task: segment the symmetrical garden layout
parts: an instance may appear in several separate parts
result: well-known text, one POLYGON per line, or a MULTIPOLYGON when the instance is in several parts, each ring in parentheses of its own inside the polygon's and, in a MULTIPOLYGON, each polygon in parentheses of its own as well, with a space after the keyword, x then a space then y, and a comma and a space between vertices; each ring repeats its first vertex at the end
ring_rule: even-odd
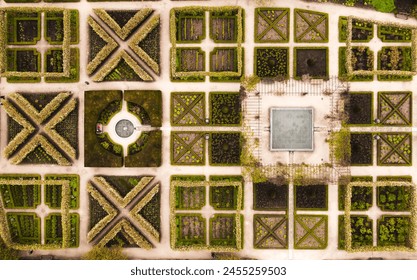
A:
POLYGON ((411 19, 407 21, 372 11, 299 1, 268 1, 265 5, 254 1, 242 1, 241 6, 224 6, 224 1, 188 2, 170 0, 90 3, 85 0, 73 3, 40 4, 37 0, 28 5, 19 0, 8 0, 0 5, 0 239, 6 246, 19 250, 22 258, 53 254, 58 258, 79 258, 93 247, 121 247, 130 258, 165 259, 206 259, 212 256, 269 259, 417 258, 417 217, 415 129, 417 118, 413 99, 417 69, 417 23, 411 19))

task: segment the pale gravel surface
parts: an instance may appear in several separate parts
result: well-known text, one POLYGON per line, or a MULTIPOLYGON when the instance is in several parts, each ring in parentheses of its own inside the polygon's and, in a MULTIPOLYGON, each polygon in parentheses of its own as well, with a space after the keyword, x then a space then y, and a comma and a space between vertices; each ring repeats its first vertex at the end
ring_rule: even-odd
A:
MULTIPOLYGON (((79 130, 79 141, 80 153, 78 161, 71 167, 47 166, 12 166, 4 158, 0 158, 0 167, 1 173, 64 173, 79 174, 81 178, 81 207, 78 212, 81 216, 80 239, 80 248, 66 250, 34 252, 39 255, 54 254, 64 257, 77 257, 88 251, 91 247, 86 240, 88 221, 88 197, 85 187, 88 180, 97 174, 114 175, 154 175, 161 183, 161 215, 162 236, 160 244, 156 244, 156 248, 150 251, 139 249, 127 249, 126 252, 133 258, 160 259, 206 259, 211 257, 210 252, 204 251, 178 252, 171 249, 169 245, 169 177, 173 174, 204 174, 208 176, 214 174, 240 174, 240 167, 183 167, 170 165, 170 138, 169 103, 171 91, 239 91, 239 83, 209 83, 207 78, 205 83, 171 83, 169 77, 169 12, 172 7, 195 5, 216 6, 226 5, 224 0, 213 0, 209 2, 195 1, 173 2, 165 0, 158 2, 113 2, 90 3, 83 0, 79 3, 62 3, 54 4, 55 7, 78 8, 80 15, 80 52, 81 78, 79 83, 59 84, 8 84, 5 78, 1 78, 0 91, 2 95, 13 92, 56 92, 70 90, 80 99, 79 130), (163 94, 163 165, 159 168, 87 168, 83 167, 84 155, 83 123, 84 121, 84 90, 102 90, 104 89, 130 90, 135 89, 161 90, 163 94), (150 6, 161 14, 161 49, 162 73, 155 83, 116 82, 94 83, 86 74, 85 66, 87 62, 88 39, 87 16, 91 14, 93 8, 122 9, 136 9, 150 6), (89 85, 84 84, 89 81, 89 85)), ((338 75, 338 47, 345 45, 338 42, 338 17, 351 15, 398 22, 405 22, 390 15, 354 8, 347 8, 334 4, 322 5, 295 0, 287 1, 278 0, 272 1, 262 1, 264 6, 291 7, 290 28, 291 39, 289 44, 255 44, 253 40, 254 28, 254 10, 258 1, 246 0, 227 1, 229 5, 241 5, 245 10, 245 74, 253 73, 253 56, 254 46, 274 45, 290 47, 290 58, 292 55, 294 46, 329 46, 329 67, 330 75, 338 75), (329 13, 329 44, 307 44, 293 43, 293 8, 310 9, 329 13)), ((350 254, 337 250, 337 216, 342 213, 337 210, 337 186, 329 186, 329 228, 329 244, 326 250, 253 250, 253 237, 252 184, 248 182, 245 186, 245 207, 243 213, 245 217, 245 244, 240 256, 261 259, 334 259, 379 257, 392 258, 417 258, 417 253, 360 253, 350 254)), ((417 85, 415 80, 411 82, 391 82, 351 83, 351 91, 374 91, 374 101, 378 90, 413 90, 417 85)), ((352 175, 417 175, 416 169, 412 167, 352 167, 352 175)), ((1 109, 1 134, 0 149, 6 146, 6 113, 1 109)), ((13 6, 48 6, 48 3, 32 4, 6 4, 1 0, 2 5, 13 6)), ((417 106, 413 107, 413 124, 417 123, 417 106)), ((293 210, 293 196, 291 191, 289 211, 293 210)), ((413 161, 417 160, 417 149, 413 150, 413 161)), ((415 19, 408 19, 407 24, 416 24, 415 19)), ((289 245, 293 247, 292 234, 290 232, 289 245)), ((291 58, 289 68, 293 70, 293 62, 291 58)), ((289 229, 293 228, 292 218, 289 229)), ((409 128, 404 130, 410 131, 415 129, 409 128)), ((413 96, 414 103, 417 97, 413 96)))

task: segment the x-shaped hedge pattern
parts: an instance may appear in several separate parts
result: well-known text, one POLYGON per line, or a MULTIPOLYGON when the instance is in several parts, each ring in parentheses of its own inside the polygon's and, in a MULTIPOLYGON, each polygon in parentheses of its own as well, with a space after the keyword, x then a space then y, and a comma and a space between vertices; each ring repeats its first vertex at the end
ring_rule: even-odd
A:
POLYGON ((123 13, 122 11, 107 11, 103 9, 95 9, 94 12, 100 19, 110 27, 111 32, 108 32, 100 25, 98 20, 91 16, 87 19, 90 29, 90 56, 87 71, 89 75, 93 75, 93 80, 99 82, 105 80, 115 81, 122 80, 129 80, 152 81, 155 79, 144 69, 148 68, 157 75, 160 75, 159 56, 159 33, 151 35, 150 34, 159 28, 159 23, 160 19, 159 15, 153 15, 153 9, 146 8, 135 11, 124 11, 123 16, 131 18, 125 22, 118 22, 117 17, 112 13, 123 13), (125 44, 132 52, 128 51, 123 48, 125 44), (116 51, 116 55, 111 54, 116 51))
POLYGON ((171 136, 172 148, 172 153, 171 160, 172 164, 179 165, 205 165, 205 142, 204 133, 198 132, 172 132, 171 136))
POLYGON ((295 215, 294 232, 295 230, 294 237, 295 238, 294 247, 297 249, 323 249, 327 247, 327 243, 328 233, 327 234, 328 223, 327 216, 303 215, 295 215))
MULTIPOLYGON (((135 246, 146 249, 151 249, 153 246, 149 239, 155 242, 159 242, 160 238, 159 230, 152 224, 156 222, 147 219, 144 210, 149 205, 153 198, 158 196, 160 188, 159 182, 151 186, 151 181, 155 178, 151 176, 143 176, 137 183, 125 196, 118 190, 122 186, 115 186, 113 181, 111 184, 105 177, 94 177, 87 187, 91 199, 100 205, 104 213, 96 224, 92 226, 87 235, 88 242, 96 242, 98 246, 108 246, 113 242, 115 238, 121 238, 125 237, 130 246, 135 246), (135 199, 139 196, 141 196, 140 200, 135 199)), ((157 200, 157 207, 159 210, 159 200, 157 200)))
POLYGON ((378 92, 378 117, 381 124, 386 125, 404 126, 408 126, 412 124, 412 92, 378 92))
POLYGON ((179 125, 183 126, 194 125, 205 125, 205 92, 195 92, 183 93, 177 92, 172 94, 171 119, 173 125, 179 125))
POLYGON ((328 42, 328 27, 329 23, 328 18, 328 14, 307 10, 295 9, 295 32, 294 30, 295 38, 295 42, 328 42))
POLYGON ((254 215, 254 248, 261 249, 284 249, 288 248, 288 218, 284 215, 254 215))
POLYGON ((260 43, 273 42, 289 42, 289 9, 285 8, 257 8, 255 18, 255 41, 260 43))
POLYGON ((412 141, 410 133, 383 133, 379 134, 380 138, 377 144, 377 155, 378 165, 403 165, 407 166, 412 164, 412 141))
POLYGON ((35 151, 39 147, 59 165, 71 165, 71 162, 67 159, 76 160, 76 147, 73 147, 65 137, 57 132, 56 126, 66 119, 70 113, 76 109, 77 103, 77 99, 70 99, 67 103, 66 100, 72 95, 68 92, 63 92, 55 95, 53 99, 40 110, 21 94, 13 93, 8 95, 8 99, 3 101, 3 107, 11 120, 19 124, 21 129, 9 142, 3 152, 5 157, 9 159, 12 164, 19 164, 30 154, 35 151), (36 135, 29 140, 26 140, 32 135, 36 135))

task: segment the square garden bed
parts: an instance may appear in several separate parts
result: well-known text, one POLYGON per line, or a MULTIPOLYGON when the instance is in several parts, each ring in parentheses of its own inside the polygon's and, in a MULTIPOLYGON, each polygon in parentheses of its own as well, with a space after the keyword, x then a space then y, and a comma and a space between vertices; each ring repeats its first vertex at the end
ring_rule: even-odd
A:
MULTIPOLYGON (((350 62, 352 66, 352 71, 374 71, 374 56, 373 51, 371 51, 369 47, 351 47, 351 60, 350 62)), ((339 77, 343 79, 347 79, 351 81, 373 81, 373 75, 371 74, 361 75, 357 74, 353 75, 347 75, 346 62, 346 47, 339 47, 339 77)))
POLYGON ((289 79, 289 49, 282 47, 270 47, 266 48, 262 47, 255 47, 254 71, 257 76, 261 78, 266 78, 289 79))
POLYGON ((347 123, 351 125, 371 125, 373 122, 373 92, 350 92, 348 96, 347 102, 345 104, 345 111, 348 115, 348 119, 347 123))
POLYGON ((394 46, 392 47, 383 47, 378 53, 378 70, 389 71, 403 71, 404 73, 403 75, 399 74, 395 75, 390 74, 384 75, 378 75, 378 80, 383 81, 407 81, 412 80, 412 76, 405 73, 413 71, 412 51, 411 47, 398 47, 394 46))
POLYGON ((255 42, 262 43, 284 43, 289 41, 290 27, 290 9, 286 8, 271 8, 255 8, 255 42))
POLYGON ((328 48, 324 48, 318 47, 314 48, 302 47, 295 47, 294 50, 294 77, 299 79, 306 75, 307 75, 311 78, 318 78, 323 79, 328 78, 329 74, 328 59, 328 48))
POLYGON ((393 126, 412 126, 412 92, 408 91, 399 91, 397 92, 378 92, 378 119, 382 125, 393 126))
POLYGON ((210 133, 209 150, 210 165, 240 165, 240 159, 242 148, 242 137, 240 133, 235 133, 232 132, 228 133, 210 133))
POLYGON ((288 206, 288 184, 282 184, 276 183, 269 181, 265 182, 259 183, 253 183, 253 206, 254 210, 273 211, 286 210, 288 206))
POLYGON ((373 137, 372 133, 351 133, 350 146, 351 144, 351 165, 373 165, 373 137))
POLYGON ((327 210, 328 206, 328 186, 323 184, 324 185, 308 185, 304 186, 298 185, 294 186, 295 194, 294 193, 295 201, 295 206, 296 210, 327 210))
POLYGON ((212 125, 241 125, 242 114, 241 101, 240 93, 236 92, 210 92, 210 119, 212 125))

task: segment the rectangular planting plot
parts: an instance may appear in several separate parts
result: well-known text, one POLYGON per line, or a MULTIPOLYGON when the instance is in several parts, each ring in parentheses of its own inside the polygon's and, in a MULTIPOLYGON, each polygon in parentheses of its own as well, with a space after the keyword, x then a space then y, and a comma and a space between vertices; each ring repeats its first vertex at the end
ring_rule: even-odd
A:
POLYGON ((235 92, 210 92, 210 117, 212 125, 240 125, 242 117, 241 98, 239 93, 235 92))
POLYGON ((378 92, 378 117, 379 121, 382 125, 393 126, 410 126, 412 123, 412 92, 378 92))
POLYGON ((255 210, 272 211, 286 210, 288 206, 288 184, 281 184, 268 181, 269 182, 254 183, 253 188, 254 198, 253 207, 255 210))
MULTIPOLYGON (((373 38, 374 28, 374 24, 370 22, 368 22, 358 19, 352 19, 351 41, 354 42, 368 42, 373 38)), ((347 38, 347 27, 348 23, 346 17, 340 17, 339 20, 339 41, 341 42, 345 42, 347 38)))
POLYGON ((295 206, 297 210, 327 210, 327 185, 309 185, 305 186, 295 186, 295 206))
POLYGON ((7 213, 7 220, 11 238, 12 242, 19 244, 41 244, 41 230, 40 225, 41 221, 39 217, 34 213, 24 213, 15 212, 11 213, 7 213))
MULTIPOLYGON (((62 219, 61 214, 57 213, 51 213, 45 219, 45 244, 55 244, 62 245, 63 236, 62 219)), ((69 247, 78 247, 79 243, 79 218, 78 214, 69 214, 69 224, 70 228, 69 233, 69 247)))
POLYGON ((349 92, 348 99, 345 103, 345 110, 348 114, 348 119, 347 123, 353 125, 371 125, 373 122, 373 92, 349 92))
POLYGON ((373 138, 371 133, 352 133, 350 141, 351 149, 351 165, 373 165, 373 138))
MULTIPOLYGON (((352 71, 374 71, 374 56, 373 51, 371 51, 369 47, 352 47, 351 59, 352 71)), ((373 81, 373 75, 365 74, 367 75, 361 75, 357 74, 348 76, 346 68, 346 47, 339 47, 339 77, 348 79, 351 81, 373 81)))
POLYGON ((206 246, 206 223, 205 219, 199 214, 176 214, 175 218, 176 220, 176 228, 177 234, 175 242, 175 246, 178 248, 187 248, 195 246, 206 246))
POLYGON ((377 142, 377 165, 397 166, 410 166, 412 163, 412 140, 411 133, 380 133, 379 138, 377 142))
POLYGON ((171 92, 171 124, 178 126, 184 126, 205 125, 205 92, 171 92))
POLYGON ((240 133, 211 133, 210 146, 209 144, 210 165, 240 165, 240 158, 242 147, 242 141, 240 133))
POLYGON ((39 12, 8 11, 7 12, 7 43, 13 45, 35 45, 41 37, 41 25, 40 18, 41 16, 39 12))
MULTIPOLYGON (((356 211, 365 211, 372 207, 373 201, 373 188, 366 186, 352 186, 351 206, 351 210, 356 211)), ((354 176, 356 177, 351 177, 349 181, 343 183, 339 183, 338 190, 339 210, 345 210, 346 183, 351 182, 372 182, 373 180, 372 176, 354 176)))
POLYGON ((171 163, 175 165, 205 165, 205 145, 206 141, 204 137, 205 135, 204 133, 196 132, 171 132, 171 154, 171 163))
POLYGON ((210 37, 214 42, 219 43, 236 43, 237 41, 237 10, 236 11, 224 12, 211 12, 210 17, 210 37))
POLYGON ((204 71, 205 69, 205 52, 203 51, 199 48, 178 48, 177 51, 177 60, 178 58, 179 62, 177 65, 177 71, 185 72, 189 72, 204 71))
MULTIPOLYGON (((366 247, 373 246, 373 220, 367 216, 363 216, 353 215, 351 217, 351 249, 358 249, 362 247, 366 247)), ((346 236, 345 229, 345 220, 343 215, 339 215, 338 224, 338 249, 345 249, 345 244, 346 244, 345 240, 346 236)))
POLYGON ((377 204, 379 208, 383 211, 411 211, 412 195, 412 187, 410 186, 401 185, 401 183, 395 183, 395 185, 390 185, 390 182, 401 182, 402 181, 409 182, 413 181, 411 177, 392 177, 387 176, 383 177, 378 177, 377 180, 380 181, 386 181, 388 185, 384 186, 377 186, 377 204))
POLYGON ((295 78, 301 78, 306 75, 312 78, 322 78, 320 79, 328 78, 329 74, 328 65, 328 48, 321 48, 294 48, 294 69, 295 78))
POLYGON ((236 210, 237 208, 237 204, 238 198, 237 200, 238 192, 238 187, 234 186, 211 186, 210 189, 210 203, 212 207, 216 210, 236 210))
POLYGON ((242 238, 242 215, 234 214, 217 214, 210 218, 210 246, 216 247, 237 248, 241 248, 243 239, 242 238))
POLYGON ((380 38, 382 42, 411 42, 412 36, 412 29, 408 28, 386 25, 378 25, 378 38, 380 38))
POLYGON ((176 204, 175 208, 177 209, 192 210, 198 210, 202 208, 206 203, 206 190, 204 186, 196 187, 185 187, 177 186, 175 190, 176 200, 176 204))
POLYGON ((328 42, 329 24, 328 14, 309 10, 294 9, 294 14, 295 18, 294 19, 295 25, 294 30, 295 42, 305 42, 309 43, 328 42))
POLYGON ((378 221, 378 246, 391 246, 412 247, 415 245, 411 243, 411 239, 412 225, 410 216, 389 216, 383 215, 378 221))
POLYGON ((272 78, 289 79, 289 48, 273 47, 269 47, 267 48, 255 48, 254 72, 258 77, 263 78, 272 78))
POLYGON ((324 249, 327 247, 328 237, 328 217, 324 215, 295 215, 294 228, 294 249, 324 249))
POLYGON ((176 15, 178 19, 177 26, 177 39, 178 43, 199 42, 205 38, 205 12, 197 12, 193 15, 189 15, 185 12, 181 12, 176 15))
MULTIPOLYGON (((412 51, 411 47, 400 47, 395 46, 391 47, 383 47, 381 51, 378 52, 378 70, 391 71, 400 71, 409 72, 413 71, 412 51)), ((383 81, 407 81, 412 80, 412 76, 407 74, 401 75, 396 75, 389 74, 385 75, 378 75, 378 80, 383 81)))
POLYGON ((255 42, 262 43, 283 43, 289 41, 290 17, 290 9, 286 8, 255 8, 255 42))

